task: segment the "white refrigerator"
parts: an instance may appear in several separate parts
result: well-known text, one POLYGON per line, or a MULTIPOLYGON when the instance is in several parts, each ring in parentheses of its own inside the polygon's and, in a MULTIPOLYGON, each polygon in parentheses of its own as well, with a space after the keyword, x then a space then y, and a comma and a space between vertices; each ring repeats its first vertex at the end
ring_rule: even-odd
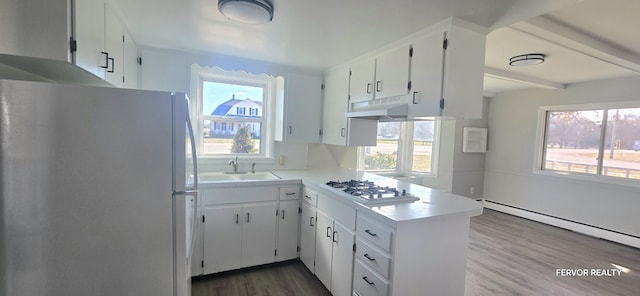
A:
POLYGON ((190 259, 197 207, 197 184, 186 184, 187 180, 197 180, 193 135, 188 113, 188 99, 184 94, 20 81, 0 80, 0 295, 24 296, 111 295, 159 295, 188 296, 190 292, 190 259))

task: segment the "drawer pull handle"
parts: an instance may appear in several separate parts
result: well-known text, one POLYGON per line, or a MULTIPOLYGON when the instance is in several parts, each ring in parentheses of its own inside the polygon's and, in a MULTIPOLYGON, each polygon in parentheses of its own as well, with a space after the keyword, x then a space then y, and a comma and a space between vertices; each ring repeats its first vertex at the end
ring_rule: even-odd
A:
POLYGON ((286 194, 287 196, 291 196, 297 194, 294 192, 287 192, 286 194))
POLYGON ((239 224, 239 214, 236 214, 236 222, 234 223, 239 224))
POLYGON ((331 227, 327 227, 326 232, 326 237, 331 238, 331 227))
POLYGON ((371 261, 375 261, 377 259, 370 257, 370 255, 368 253, 363 255, 366 259, 367 259, 371 261))
POLYGON ((280 212, 282 213, 281 218, 284 219, 285 219, 285 210, 284 209, 280 212))
POLYGON ((365 276, 361 278, 363 279, 363 280, 370 285, 374 285, 374 282, 369 281, 367 277, 365 276))
POLYGON ((313 227, 314 225, 314 217, 310 217, 310 225, 308 225, 313 227))
POLYGON ((368 228, 367 230, 364 231, 371 236, 376 237, 377 235, 376 233, 372 233, 368 228))

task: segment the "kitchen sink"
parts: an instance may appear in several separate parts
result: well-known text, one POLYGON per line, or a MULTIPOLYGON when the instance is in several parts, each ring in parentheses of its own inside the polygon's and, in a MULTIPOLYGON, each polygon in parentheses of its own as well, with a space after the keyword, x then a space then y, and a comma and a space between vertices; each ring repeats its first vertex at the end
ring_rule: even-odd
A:
POLYGON ((236 173, 226 172, 205 172, 199 174, 199 182, 205 182, 242 181, 249 181, 272 180, 277 180, 281 178, 268 171, 262 171, 253 173, 249 172, 236 173))

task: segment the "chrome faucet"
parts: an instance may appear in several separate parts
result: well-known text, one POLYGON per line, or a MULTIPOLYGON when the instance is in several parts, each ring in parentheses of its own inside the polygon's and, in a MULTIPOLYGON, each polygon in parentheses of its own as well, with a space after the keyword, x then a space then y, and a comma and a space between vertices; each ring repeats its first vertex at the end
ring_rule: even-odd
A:
POLYGON ((234 159, 230 160, 228 164, 233 167, 233 173, 238 173, 238 155, 237 157, 236 155, 235 160, 234 159))

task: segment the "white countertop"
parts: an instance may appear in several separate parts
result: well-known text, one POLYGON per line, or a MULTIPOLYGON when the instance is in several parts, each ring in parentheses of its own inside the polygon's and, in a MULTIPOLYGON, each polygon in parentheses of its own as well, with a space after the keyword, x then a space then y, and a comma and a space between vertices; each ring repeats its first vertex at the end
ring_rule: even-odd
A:
POLYGON ((366 172, 340 168, 336 169, 316 169, 284 171, 276 171, 272 172, 284 180, 302 180, 303 184, 328 195, 345 197, 345 201, 352 203, 356 208, 367 209, 394 223, 422 219, 427 219, 453 215, 476 216, 482 214, 482 207, 481 203, 472 199, 443 191, 421 186, 366 172), (368 206, 355 202, 353 197, 348 194, 329 187, 325 183, 331 180, 347 181, 352 179, 375 181, 377 185, 394 187, 400 190, 405 190, 421 199, 417 201, 386 205, 378 205, 368 206))

